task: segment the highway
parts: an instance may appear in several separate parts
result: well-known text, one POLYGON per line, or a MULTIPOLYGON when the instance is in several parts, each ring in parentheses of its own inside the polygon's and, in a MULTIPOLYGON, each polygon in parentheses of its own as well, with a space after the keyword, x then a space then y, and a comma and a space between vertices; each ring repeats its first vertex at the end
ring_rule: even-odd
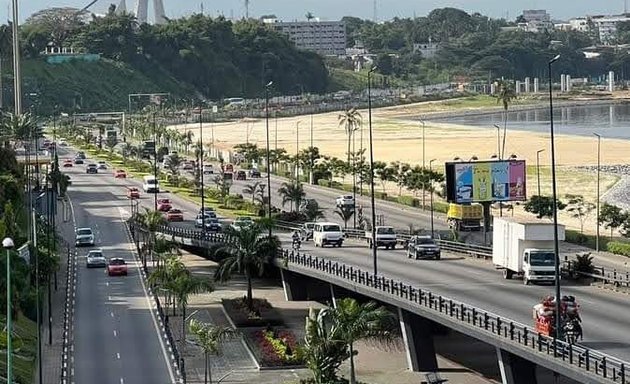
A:
MULTIPOLYGON (((533 324, 532 315, 532 307, 544 296, 553 294, 553 286, 523 285, 521 280, 504 280, 499 271, 495 270, 490 261, 477 260, 443 252, 442 261, 426 260, 419 261, 408 259, 403 250, 388 251, 379 249, 378 254, 379 274, 413 284, 419 287, 492 312, 498 315, 526 324, 533 324)), ((574 295, 580 304, 585 338, 582 345, 630 362, 630 312, 628 308, 630 304, 630 296, 587 286, 581 286, 567 280, 562 293, 574 295)), ((372 270, 371 252, 363 241, 350 240, 341 248, 314 248, 311 243, 304 243, 302 251, 307 253, 357 266, 366 270, 372 270)), ((194 204, 169 193, 161 193, 159 197, 170 197, 175 207, 184 210, 186 221, 176 225, 192 227, 192 221, 199 208, 194 204)), ((141 186, 141 181, 132 179, 115 181, 110 172, 105 176, 89 175, 89 177, 107 177, 110 185, 119 185, 118 194, 120 206, 125 206, 123 185, 141 186)), ((142 194, 141 203, 150 209, 153 205, 153 195, 142 194)), ((330 199, 332 205, 335 191, 321 193, 322 199, 330 199)), ((234 185, 232 192, 235 193, 241 187, 239 182, 234 185)), ((128 204, 121 209, 130 209, 128 204)), ((115 187, 110 187, 115 195, 115 187)))
MULTIPOLYGON (((76 227, 91 227, 95 233, 96 247, 78 248, 78 270, 74 324, 74 382, 100 384, 136 384, 151 383, 160 384, 175 383, 175 378, 164 344, 158 332, 157 324, 150 310, 151 305, 141 278, 139 267, 132 253, 133 245, 130 241, 123 220, 127 200, 120 196, 121 184, 110 174, 86 175, 84 166, 76 165, 72 168, 63 169, 73 180, 68 192, 72 205, 72 219, 76 227), (129 265, 129 276, 108 277, 103 268, 87 269, 85 256, 89 249, 102 248, 106 257, 123 257, 129 265)), ((66 232, 69 242, 74 240, 72 230, 66 232)), ((65 150, 59 149, 60 157, 66 155, 65 150)))

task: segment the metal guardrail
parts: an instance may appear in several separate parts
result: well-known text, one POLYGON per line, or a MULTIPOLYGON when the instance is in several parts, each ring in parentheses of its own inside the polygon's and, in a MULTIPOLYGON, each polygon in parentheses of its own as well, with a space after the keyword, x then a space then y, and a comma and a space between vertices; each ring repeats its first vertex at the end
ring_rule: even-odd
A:
POLYGON ((61 358, 61 384, 70 383, 73 379, 73 371, 72 362, 74 335, 73 331, 75 295, 76 285, 76 250, 72 251, 69 243, 61 238, 57 239, 63 247, 66 248, 67 254, 66 283, 64 306, 63 319, 62 349, 61 358))
MULTIPOLYGON (((614 288, 630 288, 630 271, 620 271, 614 268, 610 269, 600 266, 594 266, 594 273, 590 273, 575 271, 574 274, 583 277, 591 278, 599 282, 606 287, 608 285, 614 288)), ((572 265, 575 263, 572 261, 567 261, 568 269, 569 271, 573 271, 572 265)))
POLYGON ((409 302, 430 311, 473 328, 487 332, 494 336, 529 349, 545 356, 561 361, 580 371, 602 378, 602 382, 630 384, 629 363, 575 344, 571 344, 545 336, 532 330, 527 326, 499 316, 495 314, 431 292, 400 281, 380 276, 374 276, 370 272, 338 262, 298 253, 293 251, 283 250, 281 256, 293 264, 351 282, 409 302))

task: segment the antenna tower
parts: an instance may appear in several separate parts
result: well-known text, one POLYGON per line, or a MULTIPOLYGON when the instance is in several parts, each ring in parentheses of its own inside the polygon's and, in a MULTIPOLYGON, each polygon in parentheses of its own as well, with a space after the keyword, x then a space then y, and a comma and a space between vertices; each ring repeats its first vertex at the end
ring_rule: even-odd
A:
POLYGON ((373 0, 373 21, 375 24, 378 20, 377 15, 377 0, 373 0))
POLYGON ((245 6, 245 13, 246 19, 249 19, 249 8, 250 0, 244 0, 245 6))

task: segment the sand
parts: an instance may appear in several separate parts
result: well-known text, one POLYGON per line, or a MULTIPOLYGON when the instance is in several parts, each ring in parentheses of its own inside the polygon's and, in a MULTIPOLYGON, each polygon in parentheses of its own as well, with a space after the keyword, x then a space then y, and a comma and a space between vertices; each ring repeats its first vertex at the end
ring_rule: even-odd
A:
MULTIPOLYGON (((444 102, 432 102, 373 110, 374 160, 387 162, 398 161, 421 165, 423 161, 422 127, 417 117, 425 114, 424 144, 426 149, 424 158, 427 168, 431 159, 437 159, 433 164, 435 169, 443 169, 443 163, 459 157, 465 160, 475 156, 484 161, 497 152, 497 132, 495 128, 472 127, 431 121, 430 113, 453 111, 452 105, 444 102)), ((313 146, 319 147, 321 153, 342 158, 346 157, 347 139, 344 130, 338 123, 338 112, 309 116, 270 119, 270 147, 286 148, 288 154, 295 154, 296 148, 303 149, 311 146, 311 132, 313 146)), ((597 141, 595 137, 556 135, 556 162, 558 166, 558 193, 561 198, 567 194, 582 194, 587 201, 596 202, 596 186, 594 174, 570 170, 575 165, 597 165, 597 141)), ((528 195, 537 194, 535 167, 537 150, 545 149, 540 155, 542 195, 550 194, 550 145, 549 134, 515 130, 513 124, 508 124, 505 154, 526 160, 528 166, 528 195)), ((213 132, 216 147, 226 148, 248 141, 262 148, 266 147, 265 120, 248 119, 241 121, 226 123, 204 124, 204 138, 209 145, 213 132)), ((601 143, 601 164, 625 164, 630 151, 630 140, 603 139, 601 143)), ((367 148, 369 142, 368 115, 367 110, 360 110, 363 120, 362 130, 356 132, 355 143, 357 151, 361 146, 361 134, 363 137, 363 147, 367 148)), ((602 193, 612 186, 619 178, 603 174, 601 182, 602 193)), ((565 212, 559 216, 570 227, 575 229, 580 227, 579 221, 571 218, 565 212)), ((585 224, 588 232, 595 227, 594 218, 589 217, 585 224)), ((199 125, 177 126, 179 130, 197 129, 199 125)), ((387 189, 391 194, 397 189, 390 184, 387 189)), ((465 110, 478 110, 482 108, 465 108, 465 110)), ((515 214, 522 215, 520 208, 515 214)))

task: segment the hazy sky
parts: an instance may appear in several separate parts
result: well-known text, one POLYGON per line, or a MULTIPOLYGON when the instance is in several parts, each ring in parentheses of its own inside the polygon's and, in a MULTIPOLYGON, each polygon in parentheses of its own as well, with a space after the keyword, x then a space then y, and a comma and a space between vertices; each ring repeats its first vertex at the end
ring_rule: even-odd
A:
MULTIPOLYGON (((602 14, 621 13, 624 8, 624 0, 551 0, 388 0, 377 0, 377 17, 380 21, 398 17, 424 16, 434 8, 450 6, 473 12, 479 12, 496 18, 503 17, 515 18, 524 9, 548 9, 553 19, 562 19, 589 14, 602 14)), ((334 20, 346 15, 350 15, 365 18, 373 18, 374 0, 250 0, 250 16, 256 17, 265 14, 275 14, 283 20, 303 19, 308 10, 323 20, 334 20)), ((220 14, 239 18, 245 14, 244 0, 163 0, 168 17, 177 17, 199 12, 203 3, 204 13, 215 15, 220 14)), ((21 21, 37 10, 49 7, 65 6, 82 7, 88 4, 90 0, 19 0, 21 21)), ((105 12, 111 3, 118 4, 119 0, 99 0, 90 8, 94 12, 105 12)), ((3 0, 0 4, 4 3, 4 9, 0 9, 0 17, 8 15, 10 1, 3 0)), ((128 10, 132 10, 137 0, 126 0, 128 10)), ((152 0, 149 0, 149 14, 152 14, 152 0)))

